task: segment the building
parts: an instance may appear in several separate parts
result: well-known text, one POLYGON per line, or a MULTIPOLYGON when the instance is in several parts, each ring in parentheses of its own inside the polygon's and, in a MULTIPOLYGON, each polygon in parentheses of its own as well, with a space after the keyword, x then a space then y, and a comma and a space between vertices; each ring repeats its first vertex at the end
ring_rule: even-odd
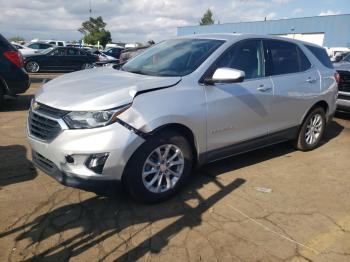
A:
POLYGON ((176 28, 178 36, 194 34, 215 33, 244 33, 276 35, 298 39, 317 44, 326 47, 350 47, 350 14, 344 14, 342 15, 320 16, 298 18, 274 20, 247 22, 229 23, 208 25, 204 26, 188 26, 176 28))

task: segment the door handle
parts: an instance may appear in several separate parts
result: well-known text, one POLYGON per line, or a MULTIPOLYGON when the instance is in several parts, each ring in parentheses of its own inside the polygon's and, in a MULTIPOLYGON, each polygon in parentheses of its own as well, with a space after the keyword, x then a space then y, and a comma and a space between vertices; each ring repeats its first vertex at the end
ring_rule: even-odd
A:
POLYGON ((270 90, 273 88, 269 87, 265 87, 264 85, 261 85, 256 89, 261 92, 265 92, 270 90))
POLYGON ((310 78, 307 78, 306 82, 310 83, 314 83, 318 80, 317 79, 309 77, 310 78))

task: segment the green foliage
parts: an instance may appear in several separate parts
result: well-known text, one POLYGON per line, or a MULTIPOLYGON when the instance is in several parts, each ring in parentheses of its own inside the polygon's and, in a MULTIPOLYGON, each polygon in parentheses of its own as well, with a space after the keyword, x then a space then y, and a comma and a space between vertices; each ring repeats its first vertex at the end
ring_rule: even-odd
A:
POLYGON ((14 36, 16 37, 12 37, 8 40, 11 42, 15 42, 20 43, 25 42, 25 39, 24 38, 19 36, 14 36))
POLYGON ((211 10, 209 8, 204 14, 199 23, 201 25, 209 25, 214 24, 213 14, 211 10))
POLYGON ((84 36, 83 39, 85 43, 93 45, 96 45, 99 41, 102 46, 105 47, 107 43, 111 42, 112 40, 111 35, 109 31, 105 30, 106 24, 101 16, 100 16, 96 18, 90 17, 88 21, 83 22, 81 28, 78 29, 78 31, 85 35, 84 36))

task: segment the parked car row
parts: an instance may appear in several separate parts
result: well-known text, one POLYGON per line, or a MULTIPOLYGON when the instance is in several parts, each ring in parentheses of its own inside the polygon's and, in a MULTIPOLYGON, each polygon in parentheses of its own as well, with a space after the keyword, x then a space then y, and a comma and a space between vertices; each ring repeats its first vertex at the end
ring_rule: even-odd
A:
POLYGON ((25 69, 31 73, 36 73, 40 71, 74 71, 83 69, 92 68, 94 63, 99 60, 98 56, 97 56, 80 48, 66 47, 52 47, 40 53, 26 56, 24 60, 25 69))
POLYGON ((90 47, 71 44, 67 45, 62 41, 48 40, 44 42, 38 41, 26 45, 22 45, 14 43, 13 44, 21 53, 25 60, 25 68, 27 72, 34 73, 42 71, 73 71, 88 68, 109 65, 116 65, 125 63, 130 59, 143 52, 147 47, 127 49, 119 47, 113 47, 103 51, 90 47), (58 48, 64 48, 59 51, 52 52, 53 48, 58 48), (91 59, 94 54, 98 59, 91 59), (74 50, 82 50, 80 51, 72 51, 74 50))
POLYGON ((21 53, 24 56, 35 54, 54 46, 52 44, 37 42, 35 42, 27 45, 21 45, 13 43, 13 44, 21 53))

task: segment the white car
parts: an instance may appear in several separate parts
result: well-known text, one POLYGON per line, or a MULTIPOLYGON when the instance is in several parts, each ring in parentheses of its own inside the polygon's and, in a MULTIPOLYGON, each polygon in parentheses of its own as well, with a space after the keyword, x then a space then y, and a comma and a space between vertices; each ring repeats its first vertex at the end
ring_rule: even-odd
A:
POLYGON ((35 95, 29 113, 27 133, 32 150, 33 161, 37 167, 66 186, 84 188, 122 180, 133 197, 141 201, 156 202, 164 200, 175 194, 184 184, 194 167, 226 157, 285 141, 292 140, 296 148, 305 151, 314 149, 320 145, 327 123, 331 120, 336 108, 338 77, 324 49, 315 45, 290 39, 257 35, 212 34, 190 36, 168 40, 153 46, 124 64, 119 71, 113 67, 97 68, 64 75, 45 84, 35 95))
POLYGON ((42 51, 47 49, 48 48, 52 47, 52 45, 51 44, 35 42, 27 45, 24 45, 14 44, 16 48, 20 51, 23 56, 33 55, 34 54, 40 53, 42 51))
POLYGON ((37 51, 37 50, 30 48, 24 45, 21 45, 16 43, 12 43, 12 45, 16 47, 16 49, 20 51, 20 52, 23 56, 27 55, 31 55, 36 53, 37 51))

